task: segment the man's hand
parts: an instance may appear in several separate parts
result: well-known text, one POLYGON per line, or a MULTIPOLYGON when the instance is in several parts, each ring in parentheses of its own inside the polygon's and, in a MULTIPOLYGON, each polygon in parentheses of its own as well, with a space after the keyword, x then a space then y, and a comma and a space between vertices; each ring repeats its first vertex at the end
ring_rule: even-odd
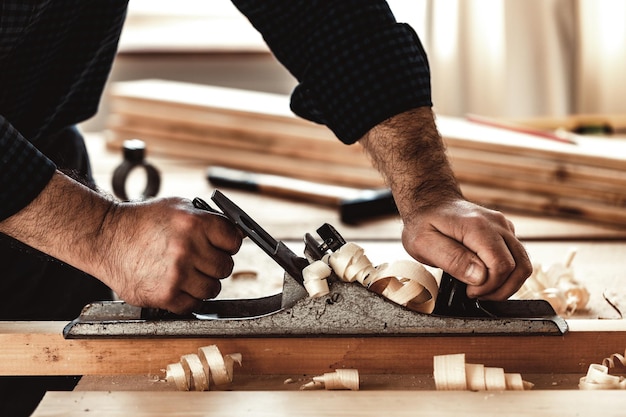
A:
POLYGON ((57 172, 42 193, 21 211, 0 223, 0 231, 73 266, 101 280, 127 302, 144 307, 155 307, 169 310, 175 313, 186 313, 192 311, 202 299, 215 297, 221 289, 220 279, 230 276, 233 266, 232 255, 239 250, 243 234, 224 216, 193 208, 191 201, 177 198, 157 199, 141 203, 116 203, 57 172))
POLYGON ((229 276, 233 268, 232 256, 239 250, 243 236, 225 216, 194 208, 189 200, 176 198, 152 200, 148 202, 119 204, 115 209, 109 212, 103 224, 103 236, 110 236, 111 243, 103 254, 102 265, 104 272, 100 275, 116 292, 126 302, 137 305, 163 308, 176 313, 189 312, 203 300, 217 296, 221 289, 220 279, 229 276))
POLYGON ((464 199, 445 154, 445 148, 436 128, 431 108, 423 107, 397 115, 371 129, 360 141, 372 158, 375 165, 385 177, 390 186, 404 224, 402 239, 404 247, 410 255, 420 262, 443 269, 451 275, 468 284, 467 295, 474 298, 493 299, 506 299, 517 291, 532 271, 532 266, 523 246, 516 237, 513 225, 501 213, 481 207, 464 199))
POLYGON ((467 293, 469 297, 496 300, 508 298, 518 290, 532 271, 525 249, 515 236, 513 225, 501 213, 483 208, 462 199, 447 201, 437 207, 423 213, 409 223, 405 223, 402 237, 404 246, 408 253, 416 259, 425 264, 438 266, 453 276, 467 283, 467 293))

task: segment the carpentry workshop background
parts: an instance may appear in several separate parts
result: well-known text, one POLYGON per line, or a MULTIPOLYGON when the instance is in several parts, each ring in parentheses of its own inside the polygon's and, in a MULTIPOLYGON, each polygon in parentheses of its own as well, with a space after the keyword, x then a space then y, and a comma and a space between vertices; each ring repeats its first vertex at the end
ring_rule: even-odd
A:
MULTIPOLYGON (((73 322, 0 322, 0 374, 9 376, 50 375, 83 376, 73 392, 48 392, 32 416, 207 415, 321 415, 527 416, 622 415, 625 406, 626 304, 626 97, 626 1, 558 0, 469 1, 390 0, 396 19, 408 22, 418 31, 429 57, 437 122, 464 194, 472 201, 503 211, 513 222, 536 267, 532 276, 499 317, 429 316, 397 305, 355 283, 335 282, 321 304, 291 291, 302 286, 285 277, 285 269, 250 239, 246 239, 214 307, 221 320, 151 316, 122 303, 98 305, 73 322), (256 318, 246 321, 218 301, 261 299, 285 310, 276 315, 248 303, 256 318), (521 311, 532 304, 534 315, 521 311)), ((222 192, 273 237, 297 254, 327 250, 304 240, 307 233, 317 242, 320 225, 331 224, 345 241, 358 244, 374 266, 411 260, 400 243, 401 225, 385 183, 358 145, 344 146, 325 128, 292 115, 288 96, 297 83, 269 52, 261 37, 228 1, 178 0, 175 11, 168 1, 133 0, 99 114, 82 125, 97 181, 103 191, 130 199, 169 196, 198 197, 214 205, 222 192), (116 186, 114 174, 127 159, 134 163, 116 186), (133 169, 138 161, 149 169, 133 169)), ((426 267, 440 285, 446 278, 442 271, 426 267)))

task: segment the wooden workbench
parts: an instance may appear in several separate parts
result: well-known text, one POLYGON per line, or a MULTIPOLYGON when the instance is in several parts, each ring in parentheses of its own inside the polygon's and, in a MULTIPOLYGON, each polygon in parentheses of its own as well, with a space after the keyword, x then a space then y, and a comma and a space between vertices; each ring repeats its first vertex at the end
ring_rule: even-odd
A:
POLYGON ((626 397, 619 391, 555 392, 542 391, 530 392, 499 392, 495 393, 465 392, 427 392, 404 391, 348 392, 344 391, 326 392, 256 392, 176 393, 161 393, 157 396, 148 392, 85 392, 63 393, 48 393, 33 417, 54 416, 74 417, 83 416, 225 416, 291 417, 296 416, 367 416, 377 417, 384 415, 419 417, 452 417, 465 416, 498 417, 502 416, 513 417, 523 416, 544 417, 560 416, 565 417, 586 415, 590 416, 621 417, 626 403, 626 397))
MULTIPOLYGON (((509 213, 534 262, 546 265, 562 260, 572 245, 579 249, 573 265, 577 276, 592 292, 591 308, 570 321, 571 331, 564 336, 509 336, 322 338, 107 339, 99 340, 66 340, 61 337, 62 322, 0 323, 0 375, 85 375, 74 392, 48 393, 33 416, 202 415, 269 415, 282 416, 305 415, 405 415, 452 416, 531 415, 535 416, 622 415, 626 402, 624 392, 578 392, 576 385, 590 363, 597 363, 610 354, 623 353, 626 346, 626 324, 604 298, 607 294, 616 306, 625 308, 623 260, 626 256, 626 231, 592 224, 509 213), (432 355, 465 352, 470 362, 502 367, 508 372, 521 372, 525 379, 535 383, 537 389, 521 393, 454 393, 433 391, 432 355), (162 380, 165 366, 202 346, 216 343, 224 353, 241 352, 245 365, 235 371, 234 383, 216 392, 182 393, 162 380), (362 375, 362 392, 300 392, 298 383, 284 384, 286 377, 300 382, 307 377, 341 367, 358 368, 362 375)), ((359 242, 374 263, 408 258, 399 241, 401 225, 397 217, 378 220, 355 227, 341 224, 335 209, 237 191, 223 190, 272 234, 298 252, 302 246, 302 236, 326 222, 334 224, 347 240, 359 242)), ((235 271, 256 270, 257 279, 226 279, 222 296, 228 297, 277 292, 282 281, 282 271, 252 245, 245 244, 235 260, 235 271)), ((212 189, 204 178, 206 167, 202 162, 159 157, 147 155, 162 173, 161 196, 174 195, 209 199, 212 189)), ((121 161, 121 155, 107 151, 99 134, 87 137, 96 179, 104 190, 109 190, 113 168, 121 161)))
POLYGON ((38 416, 137 415, 153 416, 208 415, 338 415, 342 413, 373 415, 389 412, 399 415, 456 415, 461 409, 466 416, 497 415, 547 415, 574 416, 582 413, 615 416, 622 412, 626 397, 623 392, 578 392, 576 384, 591 363, 597 363, 610 354, 623 351, 626 340, 626 322, 622 320, 569 320, 570 332, 563 336, 466 336, 272 338, 209 338, 64 340, 60 334, 65 322, 6 323, 0 324, 0 343, 3 347, 0 362, 0 373, 6 375, 48 375, 81 374, 85 376, 74 392, 48 393, 34 415, 38 416), (465 352, 468 362, 503 368, 508 372, 518 372, 535 386, 532 391, 514 392, 441 393, 433 390, 432 357, 436 355, 465 352), (173 384, 163 381, 165 365, 179 361, 180 355, 197 352, 197 347, 216 344, 223 353, 241 353, 244 357, 242 367, 236 369, 233 383, 212 391, 200 393, 178 392, 173 384), (298 388, 311 377, 340 368, 357 368, 361 375, 361 392, 302 392, 298 388), (286 384, 288 378, 294 382, 286 384))

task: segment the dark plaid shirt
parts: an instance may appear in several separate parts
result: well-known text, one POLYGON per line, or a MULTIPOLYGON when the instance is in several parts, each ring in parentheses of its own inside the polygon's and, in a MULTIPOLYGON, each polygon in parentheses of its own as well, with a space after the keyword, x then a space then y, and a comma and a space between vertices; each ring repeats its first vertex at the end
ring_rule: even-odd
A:
MULTIPOLYGON (((64 127, 81 122, 95 113, 115 53, 127 6, 127 0, 0 0, 0 220, 14 214, 35 198, 51 178, 57 166, 39 151, 64 127)), ((345 143, 353 143, 376 124, 402 111, 421 106, 430 106, 430 78, 426 56, 417 36, 409 26, 397 23, 385 2, 376 0, 233 0, 235 4, 261 33, 277 58, 299 81, 291 100, 292 110, 301 117, 326 125, 345 143)))

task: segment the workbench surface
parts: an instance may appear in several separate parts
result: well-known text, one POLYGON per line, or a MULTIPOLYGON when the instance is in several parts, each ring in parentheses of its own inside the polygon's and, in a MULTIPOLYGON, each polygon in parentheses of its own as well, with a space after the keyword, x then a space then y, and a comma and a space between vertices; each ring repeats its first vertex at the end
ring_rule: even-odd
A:
MULTIPOLYGON (((49 345, 62 350, 63 339, 45 334, 52 328, 62 329, 62 323, 46 325, 31 324, 32 336, 23 335, 25 361, 40 360, 28 366, 31 371, 46 362, 57 374, 79 362, 89 369, 73 393, 47 393, 34 416, 201 415, 269 415, 282 416, 305 415, 381 415, 386 412, 396 415, 466 416, 522 416, 623 415, 626 399, 622 392, 578 392, 576 383, 590 362, 599 362, 612 353, 625 353, 626 332, 620 313, 626 309, 624 260, 626 256, 626 230, 562 219, 527 216, 517 213, 508 213, 534 262, 547 266, 563 259, 572 247, 578 248, 573 267, 577 277, 591 292, 590 307, 572 319, 584 324, 584 331, 561 337, 483 339, 479 336, 412 338, 394 339, 371 339, 378 355, 392 354, 383 360, 402 372, 382 372, 374 365, 363 364, 362 392, 300 392, 297 384, 282 384, 286 378, 303 379, 318 369, 304 367, 301 373, 262 370, 258 372, 241 371, 234 383, 216 392, 182 393, 161 380, 166 363, 154 363, 157 359, 167 361, 198 346, 203 340, 138 340, 68 341, 67 350, 47 351, 37 344, 49 340, 49 345), (527 371, 526 380, 536 379, 538 389, 533 391, 496 393, 436 392, 428 367, 432 354, 467 352, 474 364, 481 360, 507 368, 507 372, 527 371), (118 364, 121 352, 127 356, 126 360, 145 363, 150 372, 105 372, 108 354, 118 364), (151 361, 140 358, 153 349, 151 361), (400 345, 409 349, 401 353, 400 345)), ((276 238, 283 240, 297 253, 301 253, 303 234, 313 232, 323 223, 332 223, 346 239, 361 244, 374 264, 408 258, 399 241, 402 224, 394 217, 371 221, 357 227, 341 224, 336 209, 223 188, 225 194, 239 205, 276 238)), ((282 283, 282 270, 249 241, 235 258, 235 272, 241 272, 244 277, 225 279, 221 298, 250 297, 278 292, 282 283)), ((162 173, 162 187, 159 196, 210 197, 212 188, 205 179, 206 164, 198 161, 179 160, 151 155, 148 148, 148 158, 162 173)), ((330 350, 327 355, 318 351, 312 359, 321 372, 336 366, 357 365, 358 359, 372 356, 367 352, 368 340, 348 341, 327 344, 319 338, 301 345, 304 351, 318 347, 330 350)), ((96 180, 105 191, 110 191, 111 172, 121 160, 121 153, 107 150, 101 135, 87 135, 96 180)), ((21 352, 7 349, 0 361, 3 375, 14 375, 23 364, 11 364, 21 352)), ((0 326, 2 343, 16 342, 14 323, 0 326)), ((275 359, 276 363, 293 364, 302 359, 282 352, 275 359)), ((222 339, 227 347, 237 346, 237 340, 222 339)), ((263 349, 263 342, 256 340, 249 345, 263 349)), ((273 348, 285 342, 269 341, 273 348)))
POLYGON ((626 403, 626 396, 620 391, 592 391, 580 392, 570 391, 498 392, 494 393, 476 392, 438 392, 390 391, 278 392, 258 392, 169 393, 129 392, 90 392, 48 393, 32 417, 57 416, 71 417, 88 416, 198 416, 233 417, 254 416, 258 417, 329 416, 366 416, 379 417, 385 415, 415 417, 423 416, 428 417, 516 417, 520 416, 549 417, 601 416, 606 417, 622 417, 626 403))

